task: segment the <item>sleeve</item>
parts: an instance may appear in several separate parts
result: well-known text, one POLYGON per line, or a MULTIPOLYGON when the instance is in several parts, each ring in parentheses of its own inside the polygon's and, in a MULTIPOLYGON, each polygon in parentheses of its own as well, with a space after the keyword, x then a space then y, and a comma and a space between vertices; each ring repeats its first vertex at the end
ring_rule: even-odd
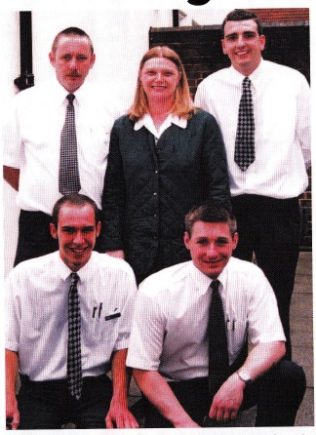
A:
POLYGON ((19 343, 21 323, 21 303, 20 299, 16 293, 15 289, 20 287, 20 285, 15 277, 14 269, 9 275, 5 282, 5 295, 6 305, 5 328, 6 332, 5 339, 5 348, 12 351, 17 352, 19 351, 19 343))
POLYGON ((102 222, 104 234, 104 246, 105 250, 115 250, 124 249, 122 233, 123 231, 123 224, 125 216, 125 207, 126 201, 125 196, 125 186, 122 157, 120 150, 120 139, 118 121, 116 121, 111 131, 110 140, 108 162, 105 178, 102 199, 102 222))
POLYGON ((251 274, 250 283, 251 281, 251 291, 249 295, 248 324, 248 337, 251 344, 256 345, 259 343, 268 343, 274 341, 286 341, 278 310, 277 301, 273 290, 268 280, 260 269, 255 266, 255 273, 251 274))
POLYGON ((118 336, 115 343, 114 347, 114 351, 128 348, 132 319, 133 311, 136 295, 137 290, 136 281, 134 274, 131 267, 126 263, 121 260, 115 259, 115 260, 123 263, 126 268, 126 273, 121 273, 121 278, 122 302, 123 308, 121 311, 121 316, 119 321, 118 336))
POLYGON ((222 205, 231 210, 229 180, 226 155, 225 148, 221 132, 216 120, 212 115, 207 114, 203 137, 202 171, 203 178, 205 185, 205 199, 210 199, 222 205))
POLYGON ((139 290, 137 295, 133 319, 131 335, 127 358, 127 366, 144 370, 150 370, 157 371, 160 364, 160 358, 162 351, 166 320, 160 306, 154 298, 149 296, 144 291, 139 290))
POLYGON ((300 74, 300 85, 298 90, 297 99, 297 115, 296 134, 298 138, 302 151, 306 168, 308 169, 311 165, 311 134, 310 117, 311 113, 310 96, 310 88, 307 81, 304 76, 300 74))
POLYGON ((20 133, 19 123, 18 96, 16 96, 13 100, 2 124, 1 133, 1 144, 3 151, 3 165, 19 169, 22 164, 24 156, 23 142, 20 133))
POLYGON ((194 102, 195 106, 201 109, 208 111, 208 106, 206 102, 205 87, 203 82, 198 85, 194 100, 194 102))

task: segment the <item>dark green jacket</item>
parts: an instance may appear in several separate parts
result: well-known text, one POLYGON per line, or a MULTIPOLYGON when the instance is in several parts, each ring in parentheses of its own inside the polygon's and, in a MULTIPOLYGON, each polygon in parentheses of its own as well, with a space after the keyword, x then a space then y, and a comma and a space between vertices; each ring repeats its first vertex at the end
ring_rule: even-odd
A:
POLYGON ((126 115, 115 121, 111 134, 108 164, 106 173, 102 203, 106 250, 124 249, 127 261, 133 266, 138 282, 157 270, 186 260, 190 258, 183 244, 184 216, 192 206, 200 203, 205 199, 210 198, 226 205, 230 205, 229 189, 226 158, 221 133, 213 116, 203 111, 198 111, 188 122, 187 127, 184 129, 173 124, 163 132, 156 145, 153 135, 144 127, 137 131, 133 130, 134 124, 126 115))

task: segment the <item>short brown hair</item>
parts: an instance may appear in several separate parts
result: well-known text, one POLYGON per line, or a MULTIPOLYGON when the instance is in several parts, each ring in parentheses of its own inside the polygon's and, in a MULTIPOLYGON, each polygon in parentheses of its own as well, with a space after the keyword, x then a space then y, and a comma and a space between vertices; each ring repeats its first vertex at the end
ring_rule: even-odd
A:
POLYGON ((94 53, 94 49, 91 38, 90 37, 86 32, 81 29, 77 27, 69 27, 59 32, 55 37, 53 41, 51 51, 55 53, 60 38, 63 36, 78 36, 87 38, 89 42, 92 54, 94 53))
POLYGON ((186 119, 191 118, 194 111, 194 105, 190 93, 187 77, 181 60, 178 54, 173 50, 167 46, 155 46, 147 51, 142 58, 139 66, 137 84, 133 103, 128 112, 130 118, 135 121, 141 118, 146 113, 148 113, 148 103, 147 98, 140 81, 140 77, 141 71, 146 61, 152 58, 159 57, 166 58, 175 64, 181 75, 179 83, 175 93, 175 100, 170 112, 186 119))
POLYGON ((257 25, 258 34, 261 35, 263 34, 263 30, 262 25, 258 17, 254 12, 244 9, 234 9, 234 10, 228 13, 224 20, 222 24, 222 33, 224 37, 224 28, 227 21, 240 21, 249 20, 251 19, 255 21, 257 25))
POLYGON ((92 199, 85 195, 77 193, 73 193, 71 194, 62 196, 55 204, 53 208, 52 215, 52 222, 57 228, 58 222, 59 213, 63 205, 70 204, 76 206, 82 207, 86 205, 90 205, 93 209, 95 214, 95 218, 96 224, 99 220, 99 211, 96 204, 92 199))
POLYGON ((218 223, 220 222, 228 224, 231 234, 233 235, 237 232, 237 227, 236 220, 233 214, 224 207, 218 204, 211 201, 208 201, 200 205, 194 207, 186 214, 185 219, 185 229, 191 237, 193 225, 199 221, 210 223, 218 223))

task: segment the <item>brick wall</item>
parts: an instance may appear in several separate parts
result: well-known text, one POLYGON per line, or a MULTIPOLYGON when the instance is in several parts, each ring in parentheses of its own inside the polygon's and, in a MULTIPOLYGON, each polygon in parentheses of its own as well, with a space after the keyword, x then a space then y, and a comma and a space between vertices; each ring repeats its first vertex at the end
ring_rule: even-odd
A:
MULTIPOLYGON (((220 25, 211 26, 160 28, 150 28, 149 41, 150 46, 159 45, 167 45, 174 49, 180 56, 184 64, 187 74, 192 95, 194 95, 198 84, 209 74, 229 65, 229 60, 222 53, 220 44, 221 34, 220 25)), ((261 9, 255 11, 262 20, 267 41, 266 48, 264 54, 265 59, 270 60, 296 68, 304 74, 310 82, 310 53, 308 16, 308 9, 261 9)), ((310 250, 312 245, 311 200, 311 181, 308 188, 300 199, 303 221, 301 250, 310 250)))

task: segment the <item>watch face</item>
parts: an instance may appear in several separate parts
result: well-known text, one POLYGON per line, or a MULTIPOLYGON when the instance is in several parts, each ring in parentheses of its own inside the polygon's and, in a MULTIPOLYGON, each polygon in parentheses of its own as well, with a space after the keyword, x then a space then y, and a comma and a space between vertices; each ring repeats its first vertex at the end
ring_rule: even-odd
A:
POLYGON ((251 378, 249 374, 245 371, 238 371, 237 373, 240 378, 247 384, 249 384, 251 382, 251 378))

